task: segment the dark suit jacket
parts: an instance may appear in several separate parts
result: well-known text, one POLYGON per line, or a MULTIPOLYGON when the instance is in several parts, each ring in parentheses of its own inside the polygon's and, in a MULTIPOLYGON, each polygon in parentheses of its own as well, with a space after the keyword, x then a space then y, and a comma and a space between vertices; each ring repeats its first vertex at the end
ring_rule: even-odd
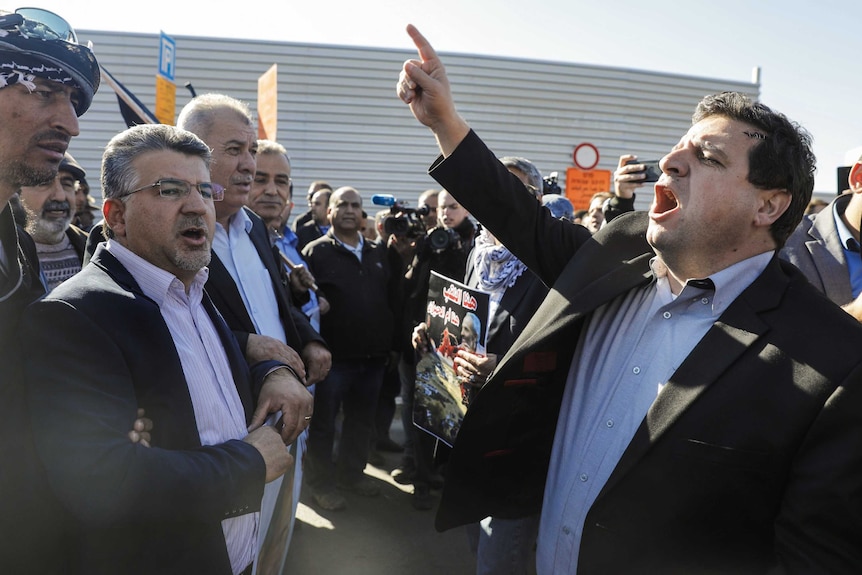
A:
MULTIPOLYGON (((587 515, 580 550, 578 573, 762 573, 770 568, 799 573, 855 573, 862 564, 862 362, 862 327, 811 287, 796 268, 774 257, 766 269, 728 308, 667 382, 587 515)), ((520 517, 539 511, 564 386, 581 330, 593 310, 618 295, 653 280, 648 261, 655 255, 644 239, 648 218, 642 213, 621 216, 592 238, 580 227, 556 220, 523 192, 522 184, 504 169, 473 132, 449 158, 434 165, 432 175, 552 288, 550 293, 468 411, 451 454, 436 526, 443 529, 489 516, 520 517)))
POLYGON ((846 305, 854 299, 844 251, 833 216, 833 206, 837 205, 840 213, 844 212, 853 194, 845 194, 836 198, 818 214, 804 217, 781 251, 781 257, 797 266, 806 276, 811 283, 838 305, 846 305))
MULTIPOLYGON (((35 351, 27 356, 26 371, 36 446, 45 464, 52 488, 76 521, 70 536, 78 553, 81 573, 227 573, 231 572, 221 524, 222 519, 259 510, 265 478, 265 462, 254 447, 239 440, 201 447, 193 407, 178 354, 157 305, 144 295, 128 271, 100 245, 88 266, 26 311, 22 324, 24 348, 35 351), (153 421, 152 449, 131 443, 127 436, 140 406, 153 421)), ((253 409, 252 377, 235 340, 206 296, 204 304, 220 335, 248 421, 253 409)))
MULTIPOLYGON (((262 261, 269 272, 286 336, 287 344, 300 353, 305 345, 312 341, 325 342, 310 324, 306 316, 292 302, 283 266, 276 256, 266 226, 259 216, 247 208, 243 208, 253 223, 249 235, 262 261)), ((205 287, 208 293, 239 341, 241 349, 245 350, 249 334, 256 333, 253 321, 246 309, 236 284, 228 271, 213 250, 209 270, 209 277, 205 287)))

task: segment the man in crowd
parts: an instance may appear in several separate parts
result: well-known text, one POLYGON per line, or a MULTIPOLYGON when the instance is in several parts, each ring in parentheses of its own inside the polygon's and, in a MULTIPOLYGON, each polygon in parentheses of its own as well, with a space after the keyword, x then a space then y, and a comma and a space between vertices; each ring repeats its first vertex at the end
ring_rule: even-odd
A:
POLYGON ((22 321, 24 349, 40 351, 26 356, 26 373, 37 448, 53 489, 75 521, 67 536, 77 553, 76 567, 82 573, 249 573, 254 560, 258 515, 264 484, 282 475, 291 461, 284 444, 293 440, 307 425, 313 408, 311 395, 284 364, 272 361, 255 364, 250 372, 237 342, 204 292, 216 215, 214 205, 223 195, 209 181, 210 149, 194 134, 166 125, 142 125, 113 137, 103 157, 104 212, 108 242, 99 245, 87 268, 27 310, 22 321), (130 442, 126 435, 141 406, 153 421, 152 448, 130 442), (278 426, 262 426, 266 415, 282 412, 278 426), (98 361, 84 361, 91 349, 99 349, 98 361), (56 337, 57 333, 75 333, 75 337, 56 337))
POLYGON ((330 225, 327 219, 327 211, 332 191, 330 188, 321 188, 312 195, 310 207, 311 219, 295 230, 298 238, 298 250, 303 250, 306 245, 312 241, 325 235, 328 230, 330 225))
POLYGON ((297 236, 286 224, 294 205, 292 198, 291 163, 286 149, 279 143, 267 140, 258 140, 255 175, 249 195, 248 207, 264 220, 272 237, 274 245, 279 251, 279 256, 284 260, 285 270, 288 275, 291 293, 315 330, 319 332, 320 324, 320 307, 317 295, 311 288, 316 285, 313 278, 304 265, 304 261, 297 248, 297 236))
POLYGON ((344 187, 333 192, 327 214, 331 227, 327 234, 307 246, 302 252, 324 296, 330 303, 330 311, 321 317, 321 332, 331 349, 333 357, 332 372, 315 388, 315 417, 309 432, 309 482, 314 502, 326 511, 346 508, 347 501, 335 487, 364 496, 376 496, 380 488, 364 474, 375 412, 386 367, 394 348, 395 312, 400 302, 399 276, 391 270, 386 246, 365 240, 360 231, 362 198, 354 188, 344 187), (333 461, 336 417, 343 406, 344 415, 337 461, 333 461))
POLYGON ((312 220, 312 209, 313 197, 316 192, 320 190, 325 189, 332 191, 332 187, 328 182, 321 180, 314 180, 308 187, 306 198, 308 209, 296 218, 292 225, 293 232, 297 232, 300 227, 312 220))
MULTIPOLYGON (((256 171, 257 136, 255 123, 247 106, 240 101, 222 94, 206 94, 192 99, 178 115, 177 125, 198 135, 213 151, 212 181, 224 188, 224 200, 215 204, 216 219, 210 275, 205 288, 238 338, 249 361, 276 360, 289 364, 303 383, 310 386, 322 379, 330 369, 331 356, 323 340, 293 301, 288 289, 282 262, 276 258, 269 231, 264 221, 247 206, 256 171)), ((291 447, 295 462, 288 486, 301 481, 304 446, 304 436, 291 447)), ((284 482, 280 479, 267 486, 267 501, 278 501, 284 482)), ((261 537, 265 537, 273 507, 266 506, 263 510, 266 529, 260 531, 261 537)), ((295 515, 296 499, 290 517, 295 515)))
POLYGON ((405 63, 396 89, 417 119, 432 130, 442 153, 430 172, 552 290, 470 406, 450 457, 437 526, 447 528, 490 515, 516 518, 541 511, 537 558, 537 573, 706 572, 760 573, 768 571, 854 573, 862 560, 859 497, 862 475, 857 456, 862 448, 862 360, 862 327, 818 293, 793 266, 784 264, 775 254, 799 222, 811 195, 815 165, 808 133, 782 115, 735 92, 708 96, 698 104, 690 130, 661 162, 662 172, 649 213, 623 214, 593 236, 584 229, 556 219, 524 194, 522 184, 509 174, 456 111, 444 67, 426 39, 410 25, 420 58, 405 63))
POLYGON ((101 214, 90 193, 90 187, 86 178, 86 173, 70 154, 67 153, 63 163, 76 180, 75 193, 75 217, 72 223, 77 227, 84 231, 89 232, 95 224, 97 215, 101 218, 101 214))
POLYGON ((207 291, 237 337, 249 360, 278 359, 291 365, 301 377, 308 371, 306 383, 312 384, 324 377, 329 368, 330 355, 320 336, 314 330, 302 312, 294 305, 284 285, 282 263, 276 260, 269 234, 262 219, 246 207, 256 168, 255 158, 257 150, 256 126, 247 106, 238 100, 222 94, 205 94, 190 101, 178 116, 177 125, 198 135, 213 151, 212 181, 223 188, 225 199, 216 205, 217 221, 207 291))
POLYGON ((20 318, 24 307, 44 294, 34 243, 23 230, 16 228, 8 201, 23 186, 36 186, 53 179, 71 139, 79 133, 78 117, 88 109, 100 80, 98 65, 91 51, 77 43, 73 33, 60 35, 49 32, 41 21, 40 10, 30 9, 14 15, 3 11, 0 26, 0 130, 0 367, 0 474, 0 490, 7 499, 0 518, 0 565, 10 573, 64 573, 63 516, 58 503, 49 490, 43 469, 34 450, 31 427, 25 404, 20 341, 20 318))
POLYGON ((862 322, 862 258, 860 254, 860 223, 862 219, 862 157, 854 165, 849 174, 849 192, 840 195, 819 212, 806 216, 788 240, 781 253, 782 257, 794 264, 802 271, 813 285, 858 320, 862 322))
MULTIPOLYGON (((473 247, 475 228, 466 209, 446 190, 439 190, 436 197, 437 214, 435 220, 422 219, 426 226, 436 223, 434 227, 428 229, 427 234, 417 239, 414 257, 405 275, 404 288, 404 310, 399 338, 402 353, 398 368, 401 380, 402 418, 406 439, 404 453, 400 467, 394 471, 394 480, 401 484, 413 484, 412 505, 418 510, 430 510, 434 504, 431 488, 440 486, 442 482, 439 474, 435 471, 434 454, 437 450, 436 441, 432 436, 418 429, 413 423, 413 398, 416 376, 415 359, 411 339, 414 327, 425 320, 428 289, 432 271, 459 281, 464 278, 468 255, 473 247), (449 238, 438 247, 432 241, 432 237, 449 238)), ((420 198, 420 205, 431 205, 435 203, 425 192, 420 198)))
POLYGON ((73 170, 70 166, 69 153, 59 165, 58 175, 52 181, 36 186, 22 186, 20 193, 21 202, 27 213, 27 222, 26 229, 35 242, 40 265, 47 283, 47 289, 51 290, 80 271, 87 240, 87 233, 73 225, 76 183, 77 179, 73 170))

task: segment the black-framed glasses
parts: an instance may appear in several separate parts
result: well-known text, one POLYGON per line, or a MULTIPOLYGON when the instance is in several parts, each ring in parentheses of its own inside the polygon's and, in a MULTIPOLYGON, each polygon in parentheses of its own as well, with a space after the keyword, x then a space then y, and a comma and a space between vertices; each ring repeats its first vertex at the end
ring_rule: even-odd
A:
POLYGON ((220 185, 208 182, 204 182, 196 184, 192 184, 186 181, 177 179, 165 178, 150 184, 131 191, 120 197, 124 197, 146 189, 157 188, 161 197, 174 200, 182 199, 188 196, 193 188, 197 189, 204 200, 221 201, 224 196, 224 188, 220 185))
POLYGON ((59 40, 74 44, 78 44, 76 33, 69 23, 59 15, 44 9, 31 7, 17 8, 13 14, 0 15, 0 28, 5 29, 16 28, 19 33, 28 38, 35 38, 47 40, 59 40))

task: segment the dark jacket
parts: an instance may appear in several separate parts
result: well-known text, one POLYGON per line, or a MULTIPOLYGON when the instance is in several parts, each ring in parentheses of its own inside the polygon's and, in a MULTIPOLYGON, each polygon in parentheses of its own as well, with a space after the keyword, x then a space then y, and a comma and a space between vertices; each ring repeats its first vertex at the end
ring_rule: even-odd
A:
MULTIPOLYGON (((24 317, 22 338, 27 348, 41 351, 26 358, 28 394, 33 415, 36 444, 55 492, 74 518, 74 528, 67 536, 78 554, 81 573, 166 573, 231 573, 221 520, 259 510, 265 478, 265 463, 256 448, 238 439, 202 448, 183 368, 172 338, 156 303, 145 296, 127 270, 101 246, 87 267, 54 290, 47 298, 29 307, 24 317), (127 435, 140 406, 153 421, 152 449, 130 442, 127 435), (56 337, 61 332, 75 337, 56 337)), ((236 387, 249 422, 264 371, 257 369, 253 378, 231 333, 205 295, 203 303, 218 332, 231 367, 236 387)))
MULTIPOLYGON (((262 219, 247 208, 243 208, 252 222, 252 226, 249 236, 262 262, 267 269, 279 310, 279 314, 286 337, 286 343, 300 354, 305 345, 313 341, 324 343, 323 338, 316 332, 300 309, 293 302, 283 264, 276 257, 266 226, 262 219)), ((239 341, 241 349, 245 350, 249 334, 256 333, 254 324, 247 310, 234 280, 217 255, 213 250, 209 268, 210 274, 205 287, 208 293, 239 341)))
MULTIPOLYGON (((772 568, 795 573, 857 573, 862 562, 862 466, 858 465, 862 444, 862 326, 814 289, 796 268, 774 257, 761 275, 735 299, 666 383, 587 515, 580 547, 578 573, 762 573, 772 568)), ((431 174, 553 289, 468 410, 450 458, 436 526, 443 529, 489 516, 518 517, 539 512, 562 397, 576 344, 593 309, 653 279, 648 261, 655 255, 644 237, 649 218, 643 213, 623 214, 591 238, 584 228, 557 220, 522 193, 521 187, 472 131, 449 158, 436 162, 431 174)))
POLYGON ((310 243, 303 251, 303 256, 316 280, 322 295, 331 303, 329 312, 321 316, 321 333, 329 346, 334 360, 373 358, 386 358, 394 349, 395 318, 400 295, 399 276, 390 269, 390 258, 386 247, 366 240, 362 252, 362 261, 337 242, 331 229, 326 235, 310 243))
POLYGON ((309 220, 295 230, 298 239, 297 246, 298 250, 302 251, 307 244, 323 236, 324 234, 320 227, 313 220, 309 220))
POLYGON ((45 289, 41 281, 35 244, 27 233, 15 225, 10 207, 4 205, 0 215, 0 241, 8 265, 6 274, 0 274, 0 463, 0 492, 6 496, 0 518, 0 570, 11 573, 69 573, 66 563, 66 546, 69 542, 63 537, 64 513, 48 484, 45 472, 34 446, 23 375, 23 352, 20 333, 20 320, 26 306, 44 295, 45 289))
POLYGON ((89 235, 89 233, 74 225, 70 225, 65 232, 79 258, 83 265, 84 260, 84 256, 89 235))

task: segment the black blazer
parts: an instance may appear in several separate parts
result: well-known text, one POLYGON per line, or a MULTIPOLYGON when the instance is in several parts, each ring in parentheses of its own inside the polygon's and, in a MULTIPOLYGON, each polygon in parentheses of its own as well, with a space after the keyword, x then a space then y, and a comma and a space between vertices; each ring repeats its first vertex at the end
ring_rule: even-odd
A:
MULTIPOLYGON (((535 312, 548 293, 548 288, 528 268, 520 275, 512 286, 506 289, 494 315, 490 318, 487 335, 486 351, 499 355, 498 361, 510 349, 517 337, 532 318, 535 312)), ((467 267, 464 283, 469 286, 478 287, 478 277, 471 254, 467 260, 467 267)))
MULTIPOLYGON (((280 317, 285 331, 287 344, 300 353, 305 345, 312 341, 324 343, 323 339, 310 324, 307 318, 292 302, 283 265, 276 257, 266 226, 262 219, 247 208, 243 208, 253 223, 249 235, 261 260, 268 270, 277 301, 280 317)), ((205 286, 208 293, 239 341, 241 349, 245 349, 249 333, 256 333, 253 321, 246 309, 235 282, 214 250, 209 267, 210 274, 205 286)))
MULTIPOLYGON (((74 528, 68 535, 79 555, 77 567, 82 573, 231 573, 221 523, 222 519, 259 510, 265 479, 265 463, 255 448, 239 440, 201 447, 193 407, 177 350, 157 305, 143 294, 129 272, 100 245, 88 266, 41 301, 29 306, 22 321, 24 349, 39 350, 25 358, 28 392, 35 439, 53 490, 74 518, 74 528), (140 405, 154 422, 151 449, 130 442, 127 436, 140 405)), ((251 375, 235 339, 206 296, 203 303, 218 330, 248 422, 252 413, 254 393, 251 375)), ((260 370, 254 381, 263 381, 260 370)))
MULTIPOLYGON (((772 568, 801 573, 856 573, 862 563, 862 359, 862 327, 813 288, 796 268, 774 257, 763 273, 727 309, 668 381, 588 513, 580 548, 578 573, 762 573, 772 568)), ((653 278, 648 263, 654 254, 645 239, 648 215, 636 213, 619 217, 592 238, 582 227, 555 220, 529 196, 472 131, 449 158, 436 162, 431 175, 552 288, 531 321, 468 410, 450 458, 436 526, 443 529, 489 516, 518 517, 539 512, 563 391, 579 334, 593 309, 653 278)))

